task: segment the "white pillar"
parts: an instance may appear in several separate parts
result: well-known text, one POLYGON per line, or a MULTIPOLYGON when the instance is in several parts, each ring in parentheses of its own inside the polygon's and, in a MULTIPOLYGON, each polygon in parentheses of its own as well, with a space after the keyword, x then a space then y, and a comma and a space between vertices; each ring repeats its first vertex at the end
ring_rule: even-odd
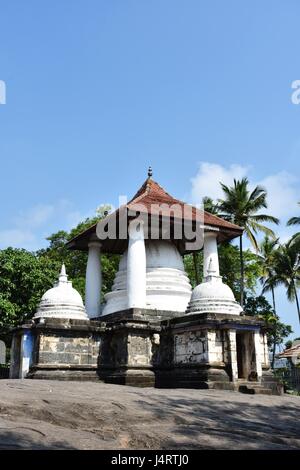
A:
POLYGON ((264 354, 264 365, 268 368, 270 367, 269 352, 269 350, 267 340, 267 336, 264 332, 262 335, 263 336, 264 354))
POLYGON ((127 258, 127 286, 128 308, 146 308, 146 256, 143 225, 142 221, 134 221, 129 224, 129 240, 127 258))
POLYGON ((236 331, 234 330, 228 330, 228 354, 229 364, 231 367, 232 377, 232 381, 235 382, 238 380, 238 369, 237 360, 236 331))
POLYGON ((217 243, 217 238, 218 234, 214 232, 204 232, 204 248, 203 271, 204 277, 208 276, 208 270, 213 271, 215 276, 219 276, 219 263, 217 243))
POLYGON ((86 273, 85 301, 85 305, 88 317, 93 318, 100 316, 101 295, 102 279, 101 271, 100 248, 100 242, 96 241, 93 241, 89 243, 88 259, 86 273))
POLYGON ((19 378, 24 379, 27 375, 29 371, 32 361, 33 343, 33 339, 32 334, 30 330, 25 330, 22 336, 21 343, 21 354, 20 361, 19 378))
POLYGON ((255 330, 254 335, 255 357, 256 361, 256 372, 259 380, 261 379, 262 373, 262 351, 260 339, 260 332, 255 330))

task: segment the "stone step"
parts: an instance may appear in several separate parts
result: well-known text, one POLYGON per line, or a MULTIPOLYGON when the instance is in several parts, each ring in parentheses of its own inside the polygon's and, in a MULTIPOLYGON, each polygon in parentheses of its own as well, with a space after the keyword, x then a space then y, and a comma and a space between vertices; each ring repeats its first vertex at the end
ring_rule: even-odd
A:
POLYGON ((268 395, 272 395, 272 390, 271 388, 267 388, 260 384, 239 384, 238 387, 238 391, 245 394, 257 394, 268 395))

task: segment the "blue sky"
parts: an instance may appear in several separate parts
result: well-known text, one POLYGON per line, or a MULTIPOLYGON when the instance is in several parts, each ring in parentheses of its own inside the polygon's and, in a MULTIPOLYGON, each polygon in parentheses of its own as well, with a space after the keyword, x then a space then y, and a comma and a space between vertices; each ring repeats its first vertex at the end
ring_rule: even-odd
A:
MULTIPOLYGON (((7 105, 0 105, 0 153, 1 165, 0 248, 10 245, 34 249, 45 245, 45 237, 57 229, 69 228, 83 217, 92 214, 101 203, 117 204, 119 194, 132 195, 145 178, 148 165, 152 165, 155 179, 176 196, 195 203, 204 194, 219 197, 218 180, 230 182, 234 176, 248 176, 253 184, 264 183, 269 192, 269 211, 281 218, 283 223, 279 230, 283 240, 291 233, 283 226, 288 217, 299 213, 296 203, 299 199, 300 107, 291 102, 292 82, 300 78, 299 41, 300 3, 295 0, 237 1, 159 0, 60 0, 44 1, 0 0, 0 80, 6 81, 7 105)), ((295 307, 288 303, 281 289, 277 298, 283 319, 293 325, 296 335, 300 334, 295 307)))

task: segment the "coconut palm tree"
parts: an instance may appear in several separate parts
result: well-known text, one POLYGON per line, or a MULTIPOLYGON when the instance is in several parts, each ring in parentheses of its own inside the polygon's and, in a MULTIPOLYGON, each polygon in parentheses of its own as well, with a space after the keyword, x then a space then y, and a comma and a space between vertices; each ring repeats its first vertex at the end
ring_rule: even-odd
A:
MULTIPOLYGON (((259 245, 259 252, 257 255, 261 270, 261 274, 260 281, 263 286, 262 294, 271 290, 272 298, 273 309, 274 315, 270 314, 270 318, 266 319, 268 323, 273 325, 274 328, 279 318, 276 311, 275 292, 275 265, 276 251, 277 253, 279 239, 270 239, 267 235, 259 245)), ((276 341, 276 333, 273 337, 272 369, 274 366, 277 342, 276 341)))
MULTIPOLYGON (((288 226, 296 225, 300 225, 300 217, 293 217, 289 219, 287 223, 288 226)), ((300 205, 300 202, 298 202, 298 205, 300 205)))
POLYGON ((257 255, 258 261, 260 265, 261 270, 261 274, 260 281, 263 286, 262 294, 268 291, 271 291, 272 296, 273 310, 276 315, 275 288, 274 282, 275 268, 275 263, 276 253, 279 246, 278 243, 280 239, 270 239, 267 235, 263 240, 259 245, 259 251, 257 255))
MULTIPOLYGON (((262 186, 256 186, 252 192, 249 188, 249 182, 246 177, 241 180, 234 179, 234 185, 229 187, 222 183, 220 183, 224 193, 224 199, 219 199, 219 208, 224 218, 244 228, 244 232, 254 248, 257 252, 259 248, 256 236, 258 232, 262 232, 272 238, 276 238, 274 233, 270 228, 263 225, 263 222, 280 223, 277 218, 267 214, 259 213, 263 208, 267 208, 267 192, 262 186)), ((243 239, 241 234, 240 239, 240 253, 241 275, 240 302, 243 307, 244 299, 244 272, 243 249, 243 239)))
MULTIPOLYGON (((287 225, 288 226, 300 225, 300 217, 293 217, 288 220, 287 225)), ((295 240, 296 242, 300 240, 300 232, 298 232, 293 235, 291 240, 294 242, 295 240)), ((298 205, 300 205, 300 202, 298 202, 298 205)))
POLYGON ((296 242, 292 239, 277 250, 274 260, 275 273, 272 282, 274 287, 281 285, 285 286, 288 300, 296 302, 297 311, 300 324, 300 307, 297 289, 300 284, 300 242, 296 242))
POLYGON ((217 216, 219 215, 219 209, 218 204, 214 202, 212 198, 205 196, 202 200, 203 207, 205 211, 217 216))

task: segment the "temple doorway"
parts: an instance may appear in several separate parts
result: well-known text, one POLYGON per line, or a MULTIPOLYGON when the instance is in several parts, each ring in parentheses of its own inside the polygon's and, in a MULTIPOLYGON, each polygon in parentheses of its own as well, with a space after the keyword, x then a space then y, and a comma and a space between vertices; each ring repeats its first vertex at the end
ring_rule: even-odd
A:
POLYGON ((16 334, 13 338, 11 350, 11 359, 10 374, 10 378, 21 378, 21 361, 22 363, 21 354, 21 345, 22 337, 20 334, 16 334))
POLYGON ((254 337, 252 332, 238 332, 237 330, 236 337, 237 363, 238 373, 238 378, 241 379, 249 380, 253 372, 255 372, 255 354, 254 337))

